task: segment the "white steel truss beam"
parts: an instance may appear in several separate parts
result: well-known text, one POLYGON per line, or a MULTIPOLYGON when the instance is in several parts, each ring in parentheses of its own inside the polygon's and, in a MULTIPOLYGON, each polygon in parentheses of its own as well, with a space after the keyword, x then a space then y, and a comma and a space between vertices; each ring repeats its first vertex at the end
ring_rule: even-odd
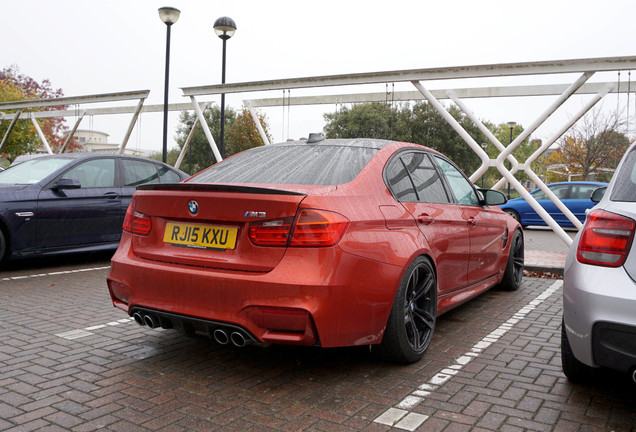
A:
POLYGON ((392 82, 403 82, 496 77, 578 73, 583 73, 589 71, 616 71, 636 69, 636 56, 622 57, 569 60, 500 64, 436 68, 383 72, 363 73, 286 79, 229 84, 212 85, 182 88, 184 96, 190 96, 212 95, 290 89, 324 87, 348 85, 373 84, 392 82))

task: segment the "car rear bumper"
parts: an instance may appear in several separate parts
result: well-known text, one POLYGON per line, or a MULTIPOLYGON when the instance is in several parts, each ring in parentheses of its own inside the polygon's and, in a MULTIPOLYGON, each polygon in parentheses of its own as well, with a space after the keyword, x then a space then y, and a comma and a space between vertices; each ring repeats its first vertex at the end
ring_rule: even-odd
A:
POLYGON ((636 302, 636 282, 632 280, 623 268, 603 268, 579 263, 570 252, 566 263, 563 290, 563 315, 565 328, 574 356, 585 365, 596 367, 604 367, 627 372, 636 366, 636 302))
POLYGON ((214 331, 217 324, 236 326, 244 330, 259 343, 280 343, 306 345, 319 344, 326 347, 373 344, 380 342, 404 268, 370 260, 346 253, 337 247, 323 248, 289 248, 282 260, 271 272, 248 272, 223 270, 157 262, 135 257, 130 248, 129 234, 125 232, 120 246, 113 258, 108 284, 113 304, 132 316, 137 309, 178 316, 183 322, 201 320, 211 323, 211 327, 203 327, 205 332, 214 331))

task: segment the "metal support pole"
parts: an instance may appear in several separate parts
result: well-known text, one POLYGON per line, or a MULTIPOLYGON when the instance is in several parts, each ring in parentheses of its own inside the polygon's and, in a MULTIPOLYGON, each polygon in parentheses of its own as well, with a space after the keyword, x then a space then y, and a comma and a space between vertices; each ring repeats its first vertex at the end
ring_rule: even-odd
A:
MULTIPOLYGON (((512 143, 513 133, 514 126, 510 126, 510 132, 509 145, 512 143)), ((510 200, 510 182, 508 182, 507 187, 507 199, 510 200)), ((511 166, 511 164, 508 160, 509 166, 509 171, 512 167, 511 166)))
POLYGON ((162 160, 165 164, 167 160, 167 139, 168 107, 169 73, 170 51, 170 41, 171 27, 172 23, 168 22, 167 24, 166 49, 165 72, 164 97, 163 129, 162 157, 162 160))
POLYGON ((185 156, 186 151, 190 150, 190 154, 189 169, 191 170, 192 166, 190 145, 191 141, 194 136, 195 131, 199 123, 199 119, 197 117, 191 127, 185 142, 175 164, 175 168, 180 169, 180 165, 181 165, 185 156))
POLYGON ((86 110, 82 111, 80 116, 74 125, 72 129, 68 134, 66 139, 59 151, 60 154, 65 152, 80 123, 87 112, 85 111, 86 110))
MULTIPOLYGON (((225 154, 224 141, 225 111, 225 93, 221 93, 220 129, 220 133, 219 152, 223 158, 225 154)), ((226 43, 227 39, 223 37, 222 50, 222 84, 225 84, 226 58, 226 43)))
POLYGON ((269 145, 270 143, 268 138, 263 129, 258 116, 250 100, 244 100, 243 102, 246 107, 250 113, 258 131, 263 141, 264 145, 269 145))
POLYGON ((200 123, 206 137, 209 143, 217 162, 219 162, 223 160, 218 148, 203 115, 201 108, 196 100, 195 96, 191 96, 191 101, 198 119, 200 123))
MULTIPOLYGON (((137 120, 142 110, 144 102, 145 102, 145 98, 140 98, 136 109, 134 113, 126 133, 122 142, 120 145, 118 152, 119 154, 123 154, 133 130, 137 120)), ((164 155, 165 157, 165 152, 164 155)))
POLYGON ((48 154, 53 154, 53 153, 49 144, 38 123, 36 119, 32 117, 31 116, 32 123, 33 123, 40 138, 48 154))
MULTIPOLYGON (((571 85, 547 108, 545 112, 541 115, 526 129, 498 156, 496 160, 499 171, 503 173, 503 170, 509 172, 503 165, 503 161, 544 122, 573 94, 595 73, 593 72, 585 72, 571 85), (499 170, 500 163, 502 169, 500 169, 499 170)), ((504 182, 511 179, 503 177, 492 189, 498 189, 502 187, 504 182)), ((513 177, 516 170, 511 173, 513 177)))
POLYGON ((5 144, 11 132, 20 116, 22 112, 22 109, 18 109, 14 115, 14 116, 10 124, 5 133, 1 142, 0 143, 0 151, 1 151, 5 144))
MULTIPOLYGON (((448 97, 461 109, 478 128, 501 153, 505 148, 486 126, 482 123, 472 110, 467 107, 454 91, 450 90, 446 92, 448 97)), ((487 171, 488 167, 494 166, 494 160, 490 159, 486 160, 482 159, 482 165, 468 178, 474 182, 487 171)), ((518 166, 518 162, 514 156, 510 155, 508 159, 512 164, 513 168, 518 166)))
POLYGON ((490 160, 487 154, 481 147, 464 129, 432 94, 417 81, 412 81, 412 83, 428 101, 465 141, 483 162, 487 162, 490 160))

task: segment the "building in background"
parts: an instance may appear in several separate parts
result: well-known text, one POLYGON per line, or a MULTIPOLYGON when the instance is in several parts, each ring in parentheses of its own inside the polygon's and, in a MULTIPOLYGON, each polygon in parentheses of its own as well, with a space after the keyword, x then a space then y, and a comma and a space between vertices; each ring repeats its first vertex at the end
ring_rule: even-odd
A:
MULTIPOLYGON (((76 151, 87 152, 117 153, 119 149, 119 144, 108 143, 109 134, 93 130, 89 130, 77 129, 74 135, 82 149, 76 151)), ((144 157, 148 156, 149 151, 126 148, 124 154, 144 157)))

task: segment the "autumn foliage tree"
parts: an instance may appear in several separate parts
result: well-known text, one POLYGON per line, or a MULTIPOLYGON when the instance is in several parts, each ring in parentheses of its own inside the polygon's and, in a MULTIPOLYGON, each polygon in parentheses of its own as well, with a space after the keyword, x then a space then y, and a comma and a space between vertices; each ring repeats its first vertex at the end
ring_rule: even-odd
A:
POLYGON ((632 141, 625 135, 618 131, 623 128, 622 120, 617 114, 603 115, 599 110, 595 110, 586 116, 558 143, 559 147, 550 154, 545 162, 548 167, 553 167, 552 171, 559 171, 560 175, 554 172, 548 173, 548 180, 552 182, 566 180, 565 175, 569 175, 572 180, 588 180, 592 174, 597 181, 609 181, 615 168, 632 141))
MULTIPOLYGON (((244 108, 239 112, 229 106, 225 108, 225 119, 226 123, 224 144, 226 157, 256 146, 260 146, 264 144, 253 120, 248 110, 244 108)), ((192 174, 200 171, 217 162, 210 147, 209 143, 201 127, 197 126, 184 159, 181 165, 181 169, 192 174)), ((179 148, 177 154, 184 146, 192 126, 187 124, 196 122, 196 115, 192 112, 183 111, 180 115, 176 139, 179 148)), ((213 138, 218 146, 220 135, 220 108, 215 105, 202 112, 213 138)), ((270 141, 272 140, 267 121, 264 115, 259 113, 258 117, 262 127, 270 141)), ((172 160, 169 153, 168 162, 172 160)))
MULTIPOLYGON (((236 118, 234 122, 230 124, 226 132, 225 147, 226 153, 226 157, 243 151, 247 149, 264 145, 264 144, 253 118, 247 108, 243 108, 236 118)), ((266 118, 262 113, 257 113, 258 120, 269 141, 272 142, 272 137, 269 132, 266 118)))
MULTIPOLYGON (((22 73, 17 66, 13 65, 0 70, 0 102, 11 102, 25 100, 32 100, 63 97, 63 89, 54 89, 50 81, 46 79, 39 83, 34 79, 22 73)), ((12 161, 18 155, 36 151, 40 145, 40 139, 31 121, 23 118, 17 122, 6 143, 2 150, 2 156, 12 161)), ((63 130, 65 121, 63 117, 56 117, 44 119, 38 119, 38 123, 51 148, 55 150, 61 147, 64 142, 63 130)), ((56 110, 67 108, 64 106, 55 106, 22 111, 56 110)), ((0 132, 3 137, 10 122, 5 120, 0 123, 0 132)), ((14 110, 7 110, 6 113, 16 112, 14 110)), ((77 146, 75 142, 70 147, 77 146)))

